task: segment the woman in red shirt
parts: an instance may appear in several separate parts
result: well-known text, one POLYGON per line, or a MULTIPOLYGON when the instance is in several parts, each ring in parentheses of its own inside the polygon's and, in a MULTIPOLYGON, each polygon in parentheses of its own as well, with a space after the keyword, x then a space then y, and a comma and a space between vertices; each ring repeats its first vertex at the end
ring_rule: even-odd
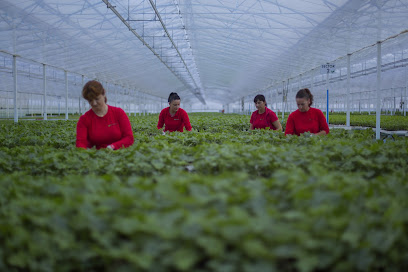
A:
POLYGON ((269 129, 278 130, 282 130, 282 127, 275 113, 267 107, 267 104, 264 95, 255 95, 254 101, 257 111, 254 111, 251 116, 250 123, 250 128, 251 130, 256 129, 265 129, 269 126, 269 129))
POLYGON ((100 82, 93 80, 85 84, 82 91, 82 95, 89 103, 92 108, 79 118, 77 125, 76 147, 81 148, 89 148, 96 147, 96 149, 104 148, 117 149, 124 147, 128 147, 134 143, 134 138, 133 133, 129 119, 126 114, 121 108, 110 106, 106 104, 107 100, 105 90, 100 82))
POLYGON ((164 127, 164 132, 168 131, 171 132, 176 131, 183 132, 183 126, 189 131, 192 129, 187 112, 180 107, 180 98, 177 93, 171 92, 168 99, 169 107, 164 108, 160 113, 157 128, 160 129, 164 127))
POLYGON ((295 134, 299 136, 301 134, 307 132, 317 135, 325 135, 329 133, 329 128, 324 115, 321 110, 310 107, 313 103, 313 96, 309 89, 305 88, 298 91, 296 95, 296 100, 298 109, 290 114, 287 121, 286 126, 285 135, 291 134, 295 134))

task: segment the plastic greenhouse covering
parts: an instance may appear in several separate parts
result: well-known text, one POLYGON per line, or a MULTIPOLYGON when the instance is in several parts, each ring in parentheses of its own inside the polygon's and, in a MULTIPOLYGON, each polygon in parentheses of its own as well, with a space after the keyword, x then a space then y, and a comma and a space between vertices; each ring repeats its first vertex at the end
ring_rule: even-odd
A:
POLYGON ((84 113, 90 106, 81 96, 82 84, 91 79, 98 79, 105 86, 109 103, 121 107, 129 114, 158 112, 167 105, 167 98, 170 92, 178 92, 181 97, 182 107, 188 111, 220 111, 246 113, 254 111, 253 98, 258 93, 264 94, 270 107, 277 112, 294 110, 296 106, 294 97, 297 90, 304 87, 310 88, 315 96, 315 105, 325 111, 330 104, 330 111, 375 111, 379 108, 385 112, 406 111, 408 76, 408 0, 291 0, 287 1, 277 0, 264 1, 254 0, 84 0, 1 0, 0 8, 0 118, 9 118, 39 115, 84 113))

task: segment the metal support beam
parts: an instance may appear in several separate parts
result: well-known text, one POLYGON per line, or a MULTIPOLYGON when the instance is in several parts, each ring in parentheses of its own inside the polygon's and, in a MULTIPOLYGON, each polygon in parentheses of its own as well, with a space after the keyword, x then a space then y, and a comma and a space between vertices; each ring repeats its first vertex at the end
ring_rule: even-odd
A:
POLYGON ((326 96, 327 99, 326 104, 326 121, 328 125, 329 123, 329 72, 327 72, 326 77, 326 85, 327 89, 326 96))
POLYGON ((285 81, 282 81, 282 121, 281 119, 282 123, 284 119, 285 103, 285 81))
POLYGON ((66 95, 65 104, 65 120, 68 120, 68 83, 67 72, 65 69, 64 73, 65 79, 65 91, 66 95))
POLYGON ((82 75, 81 78, 81 82, 82 86, 81 84, 81 89, 79 97, 79 114, 82 115, 81 101, 82 93, 82 89, 84 85, 84 75, 82 75))
POLYGON ((47 120, 47 100, 46 83, 46 66, 47 65, 43 64, 43 119, 46 120, 47 120))
POLYGON ((407 65, 405 69, 406 73, 406 84, 405 91, 404 102, 403 106, 404 116, 406 116, 406 112, 408 100, 407 96, 408 82, 408 67, 407 65))
POLYGON ((381 113, 381 87, 382 83, 381 78, 381 66, 382 62, 381 45, 381 41, 377 42, 377 98, 376 117, 376 139, 379 140, 380 138, 380 123, 381 117, 380 119, 381 113))
POLYGON ((347 57, 347 90, 346 101, 347 113, 346 126, 350 127, 350 82, 351 66, 350 62, 351 56, 351 54, 348 54, 347 57))
POLYGON ((13 78, 14 96, 14 122, 17 123, 18 121, 17 99, 18 99, 17 84, 17 56, 15 55, 13 55, 13 78))

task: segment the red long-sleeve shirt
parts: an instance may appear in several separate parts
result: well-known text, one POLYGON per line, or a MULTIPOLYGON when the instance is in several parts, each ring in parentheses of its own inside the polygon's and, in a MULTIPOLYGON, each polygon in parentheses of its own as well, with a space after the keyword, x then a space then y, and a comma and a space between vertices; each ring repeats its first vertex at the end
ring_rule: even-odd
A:
POLYGON ((170 116, 170 107, 168 107, 163 109, 160 113, 157 128, 160 129, 164 126, 165 126, 164 131, 168 131, 171 132, 176 131, 183 132, 183 127, 184 127, 189 131, 191 131, 192 127, 190 123, 188 115, 186 111, 181 108, 178 109, 174 116, 170 116))
POLYGON ((285 135, 290 134, 295 134, 299 136, 301 134, 307 132, 313 133, 317 133, 323 130, 326 131, 326 134, 329 134, 329 128, 326 119, 321 110, 314 108, 309 108, 308 112, 302 112, 298 110, 292 112, 289 116, 286 124, 285 135))
POLYGON ((254 111, 251 116, 250 121, 251 124, 253 125, 254 129, 264 129, 267 127, 274 130, 278 129, 273 125, 273 122, 277 121, 278 119, 277 115, 271 110, 269 108, 265 107, 265 112, 261 114, 259 114, 258 110, 254 111))
POLYGON ((108 111, 106 115, 102 117, 97 116, 91 109, 79 118, 77 125, 77 130, 76 147, 85 148, 92 148, 94 145, 97 149, 104 148, 111 144, 116 149, 124 147, 128 147, 134 143, 134 138, 133 133, 129 119, 125 112, 121 108, 110 106, 108 104, 108 111))

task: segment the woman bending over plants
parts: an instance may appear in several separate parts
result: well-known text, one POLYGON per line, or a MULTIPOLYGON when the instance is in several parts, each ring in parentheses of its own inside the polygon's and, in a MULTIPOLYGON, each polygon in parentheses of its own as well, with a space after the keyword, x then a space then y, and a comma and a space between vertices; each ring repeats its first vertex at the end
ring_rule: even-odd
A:
POLYGON ((282 130, 282 127, 277 116, 273 111, 268 108, 267 109, 267 104, 264 95, 259 94, 255 96, 254 101, 257 110, 252 113, 250 121, 250 128, 251 130, 256 129, 265 129, 267 128, 275 130, 282 130))
POLYGON ((168 99, 169 107, 164 108, 160 113, 157 128, 162 129, 164 125, 163 133, 167 131, 171 132, 176 131, 183 132, 183 128, 185 127, 187 131, 191 131, 192 127, 190 123, 189 118, 187 112, 180 107, 180 102, 181 100, 177 93, 171 92, 168 99))
POLYGON ((124 111, 120 108, 107 105, 107 99, 105 90, 100 82, 93 80, 85 84, 82 91, 82 95, 89 103, 92 108, 79 118, 77 125, 76 147, 81 148, 89 148, 96 147, 96 149, 107 148, 115 150, 121 148, 131 146, 134 142, 134 138, 133 133, 129 119, 124 111))
POLYGON ((298 135, 308 132, 315 135, 325 135, 329 133, 329 128, 324 115, 323 115, 322 111, 316 108, 312 108, 311 106, 313 103, 313 96, 309 89, 305 88, 299 90, 296 95, 296 101, 298 109, 290 114, 286 124, 285 135, 292 134, 298 135))

